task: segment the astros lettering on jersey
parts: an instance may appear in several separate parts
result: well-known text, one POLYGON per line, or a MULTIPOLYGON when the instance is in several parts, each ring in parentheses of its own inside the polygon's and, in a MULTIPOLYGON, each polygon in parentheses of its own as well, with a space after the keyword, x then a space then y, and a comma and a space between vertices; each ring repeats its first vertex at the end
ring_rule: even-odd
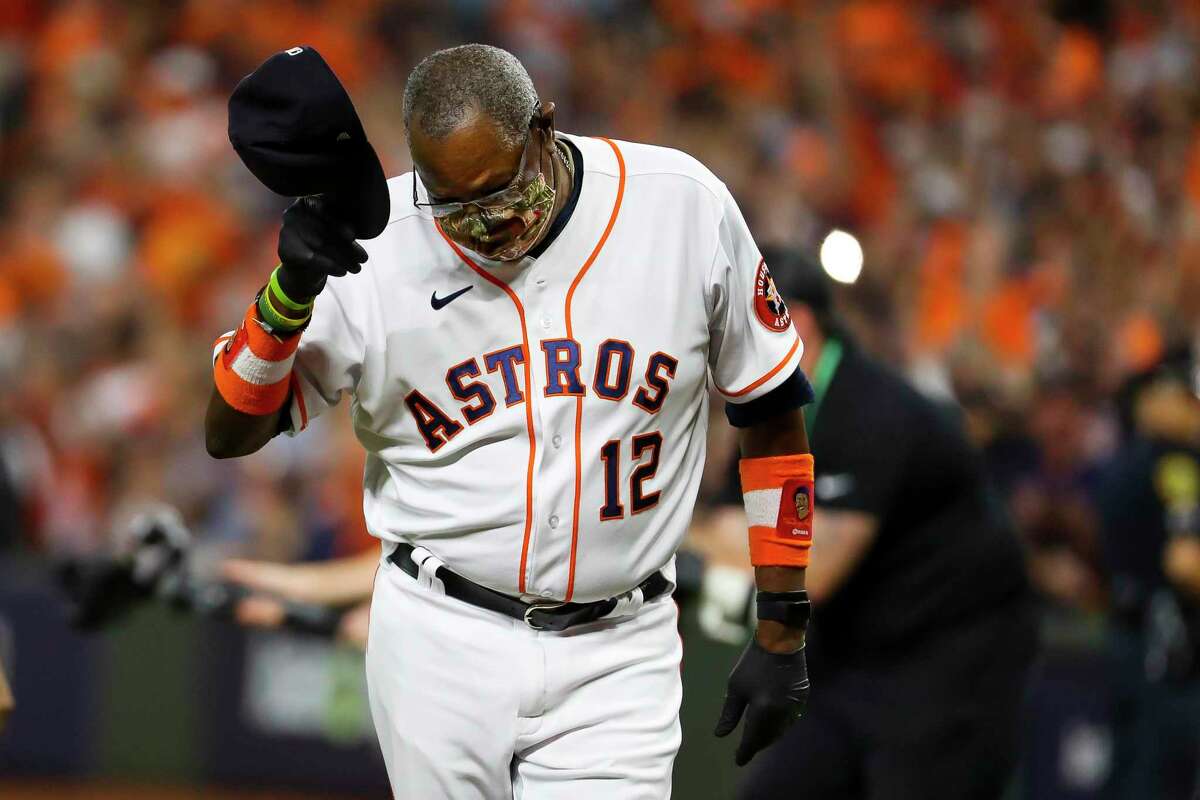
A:
POLYGON ((509 594, 585 602, 622 594, 660 567, 671 575, 672 559, 690 520, 704 460, 709 381, 731 403, 749 402, 783 383, 797 368, 803 348, 738 209, 724 184, 694 158, 667 148, 558 134, 580 150, 585 173, 572 220, 541 255, 514 263, 485 262, 443 236, 429 213, 412 205, 413 180, 423 200, 425 191, 412 173, 389 180, 393 216, 381 236, 363 243, 370 256, 362 274, 332 279, 318 300, 295 363, 297 386, 291 403, 292 436, 349 392, 355 433, 365 448, 364 509, 368 530, 382 539, 421 545, 468 579, 509 594))

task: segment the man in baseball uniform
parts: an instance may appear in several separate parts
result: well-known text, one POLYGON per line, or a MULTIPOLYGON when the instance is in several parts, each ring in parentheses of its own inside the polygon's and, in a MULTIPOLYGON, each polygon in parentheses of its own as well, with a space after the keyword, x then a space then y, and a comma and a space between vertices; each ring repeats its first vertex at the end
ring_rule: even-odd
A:
POLYGON ((250 454, 279 432, 294 436, 348 393, 354 427, 365 449, 364 510, 368 527, 384 546, 373 597, 366 662, 372 712, 394 792, 400 798, 632 799, 669 797, 672 762, 679 746, 680 648, 673 602, 674 554, 690 521, 704 457, 709 382, 728 402, 728 417, 740 430, 741 468, 759 596, 758 632, 731 674, 718 736, 747 718, 736 761, 743 765, 803 712, 808 689, 803 647, 809 609, 803 579, 811 535, 812 464, 800 409, 812 393, 798 366, 803 348, 737 206, 724 184, 695 160, 677 150, 557 133, 552 103, 541 102, 524 67, 508 52, 477 44, 436 52, 417 65, 405 87, 404 114, 415 171, 387 181, 391 211, 381 235, 359 244, 353 226, 336 223, 318 199, 301 199, 285 212, 277 267, 235 331, 216 340, 214 388, 206 422, 209 452, 218 458, 250 454))

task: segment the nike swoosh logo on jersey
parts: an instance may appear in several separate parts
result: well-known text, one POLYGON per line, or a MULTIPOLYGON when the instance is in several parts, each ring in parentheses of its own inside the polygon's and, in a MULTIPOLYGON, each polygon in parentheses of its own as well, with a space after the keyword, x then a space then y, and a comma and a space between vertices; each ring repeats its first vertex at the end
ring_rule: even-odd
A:
POLYGON ((467 286, 442 298, 438 298, 435 290, 431 296, 431 305, 434 310, 439 310, 466 292, 473 288, 473 284, 467 286))
POLYGON ((814 488, 817 500, 828 501, 848 494, 853 490, 855 483, 854 476, 848 473, 822 475, 817 477, 814 488))

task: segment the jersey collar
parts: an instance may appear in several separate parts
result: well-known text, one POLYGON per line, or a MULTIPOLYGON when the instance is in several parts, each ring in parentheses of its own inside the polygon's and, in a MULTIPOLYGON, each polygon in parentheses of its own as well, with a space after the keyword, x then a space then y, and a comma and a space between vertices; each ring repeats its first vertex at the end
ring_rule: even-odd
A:
POLYGON ((526 254, 526 258, 537 258, 551 245, 568 223, 576 207, 583 186, 584 163, 582 154, 575 144, 565 137, 557 137, 556 140, 566 146, 568 152, 573 160, 574 170, 571 194, 544 238, 526 254))

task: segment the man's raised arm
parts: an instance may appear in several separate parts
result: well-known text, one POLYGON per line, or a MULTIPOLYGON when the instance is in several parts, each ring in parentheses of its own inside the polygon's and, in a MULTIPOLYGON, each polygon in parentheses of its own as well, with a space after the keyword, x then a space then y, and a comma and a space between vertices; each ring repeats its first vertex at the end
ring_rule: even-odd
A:
POLYGON ((359 272, 368 255, 355 240, 352 228, 325 215, 317 198, 301 198, 285 211, 279 241, 280 263, 249 309, 237 330, 217 339, 213 352, 214 387, 205 418, 206 450, 215 458, 237 457, 255 452, 288 425, 288 400, 293 389, 291 370, 302 333, 311 318, 315 300, 329 277, 359 272))

